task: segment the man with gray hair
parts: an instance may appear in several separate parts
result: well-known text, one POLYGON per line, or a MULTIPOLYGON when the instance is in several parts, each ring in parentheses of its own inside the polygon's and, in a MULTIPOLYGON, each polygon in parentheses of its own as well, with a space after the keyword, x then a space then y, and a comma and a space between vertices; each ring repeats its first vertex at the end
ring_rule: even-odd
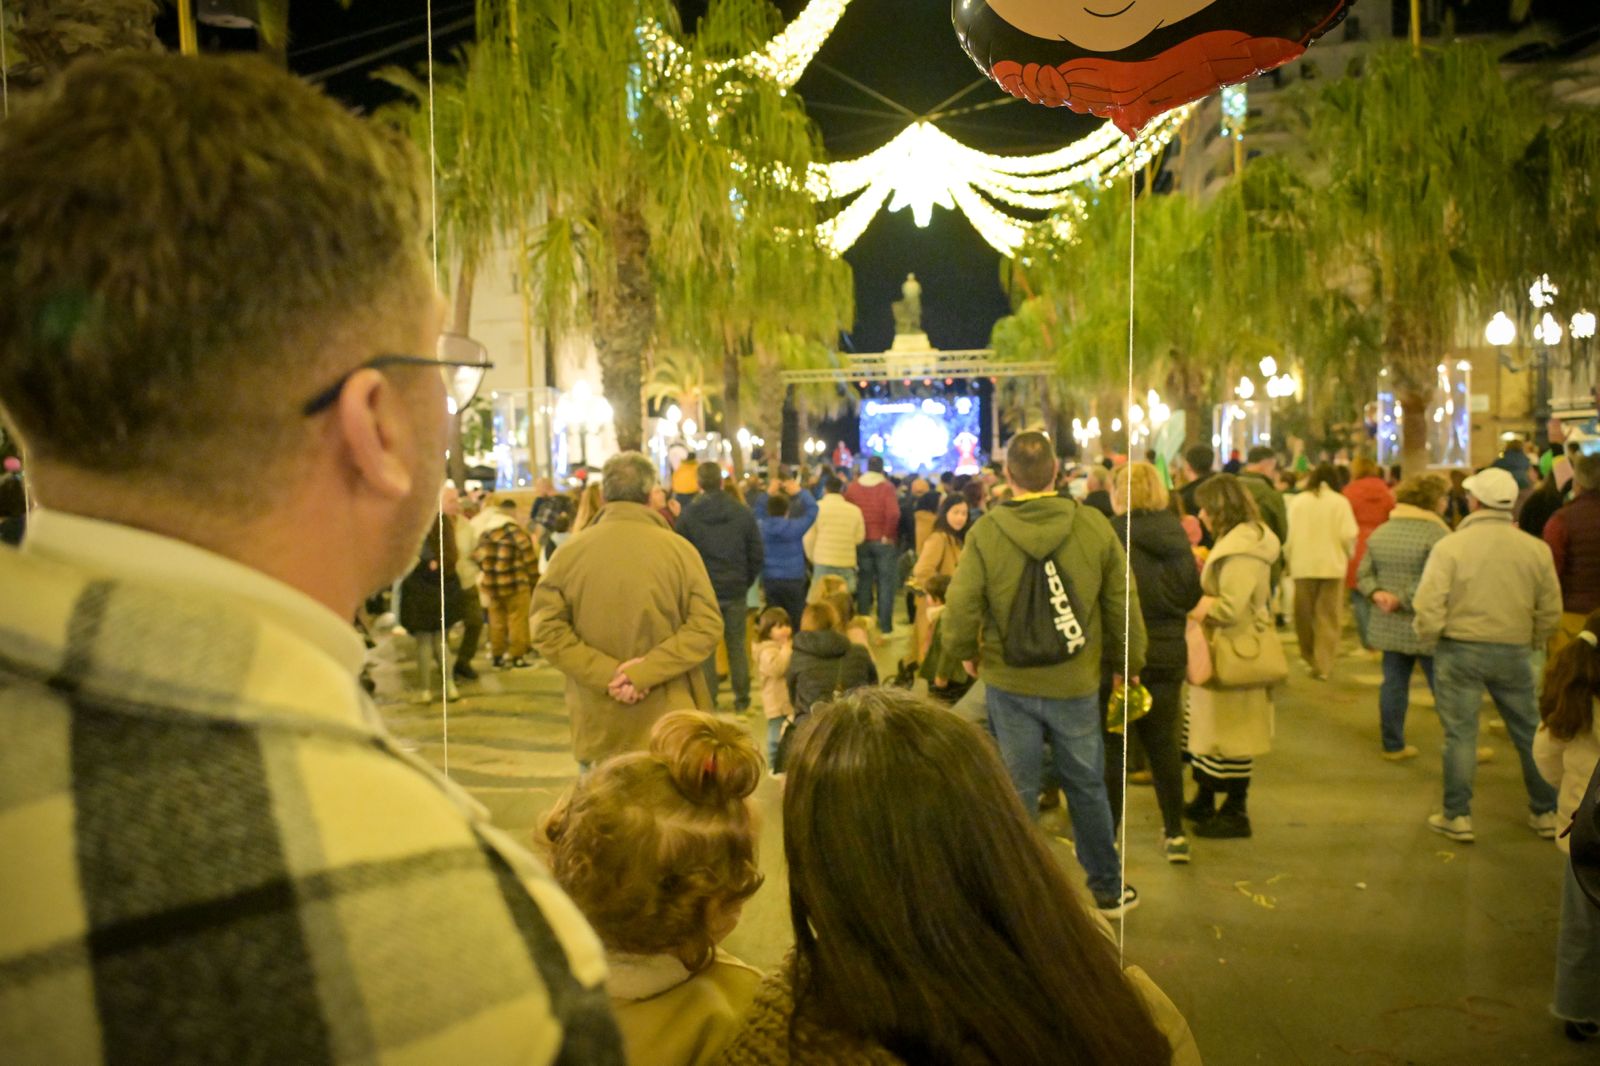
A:
POLYGON ((576 758, 585 768, 614 754, 647 748, 652 727, 661 716, 672 710, 713 707, 703 668, 723 633, 723 619, 707 570, 698 552, 647 504, 658 477, 650 459, 638 452, 623 452, 609 459, 602 472, 603 508, 595 522, 565 543, 550 563, 533 596, 533 644, 564 676, 576 758))
POLYGON ((1562 618, 1549 650, 1553 655, 1573 639, 1582 628, 1587 615, 1600 607, 1600 456, 1583 456, 1573 464, 1573 500, 1558 510, 1545 525, 1542 537, 1551 550, 1562 593, 1562 618))

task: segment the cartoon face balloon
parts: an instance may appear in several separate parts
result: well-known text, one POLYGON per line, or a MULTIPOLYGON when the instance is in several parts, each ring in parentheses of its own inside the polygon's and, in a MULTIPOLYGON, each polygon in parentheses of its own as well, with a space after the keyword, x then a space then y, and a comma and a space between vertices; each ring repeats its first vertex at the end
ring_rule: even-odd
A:
POLYGON ((1051 107, 1064 106, 1108 118, 1131 138, 1156 115, 1202 97, 1224 85, 1242 82, 1299 57, 1307 46, 1343 18, 1352 0, 952 0, 952 17, 963 47, 987 75, 1014 96, 1051 107))

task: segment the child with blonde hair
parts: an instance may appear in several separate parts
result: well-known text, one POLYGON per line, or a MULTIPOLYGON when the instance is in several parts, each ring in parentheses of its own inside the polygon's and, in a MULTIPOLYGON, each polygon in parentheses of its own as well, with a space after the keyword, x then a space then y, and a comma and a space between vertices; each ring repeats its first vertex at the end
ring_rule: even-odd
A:
POLYGON ((630 1061, 675 1066, 710 1063, 731 1039, 752 1001, 762 975, 717 947, 738 924, 744 904, 763 883, 757 860, 759 825, 749 799, 762 775, 761 756, 742 728, 698 711, 677 711, 664 716, 652 731, 650 751, 617 755, 581 778, 558 802, 538 834, 556 880, 585 915, 606 948, 610 972, 608 990, 630 1061))

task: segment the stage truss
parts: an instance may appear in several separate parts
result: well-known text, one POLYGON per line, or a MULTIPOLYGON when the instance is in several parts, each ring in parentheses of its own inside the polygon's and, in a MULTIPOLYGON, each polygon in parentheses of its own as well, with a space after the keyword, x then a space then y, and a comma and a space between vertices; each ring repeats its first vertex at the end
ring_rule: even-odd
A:
POLYGON ((1005 361, 996 359, 991 349, 892 353, 890 352, 853 356, 845 366, 811 370, 783 371, 780 377, 786 385, 904 381, 918 378, 926 380, 952 378, 972 379, 1010 377, 1048 376, 1054 373, 1054 364, 1047 361, 1005 361))

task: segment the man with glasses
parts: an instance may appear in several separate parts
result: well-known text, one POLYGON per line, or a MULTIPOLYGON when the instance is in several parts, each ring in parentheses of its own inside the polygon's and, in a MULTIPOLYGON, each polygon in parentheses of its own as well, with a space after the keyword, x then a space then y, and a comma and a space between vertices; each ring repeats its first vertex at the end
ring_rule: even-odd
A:
POLYGON ((533 859, 493 829, 466 795, 398 749, 358 683, 364 648, 349 624, 365 597, 409 570, 437 510, 450 402, 464 406, 483 377, 482 351, 440 335, 442 309, 424 257, 426 196, 411 152, 300 82, 257 63, 128 54, 80 61, 0 127, 0 414, 24 444, 38 503, 24 549, 0 549, 0 850, 11 866, 0 882, 0 1055, 15 1062, 196 1061, 507 1063, 623 1061, 603 988, 604 958, 591 930, 533 859))

